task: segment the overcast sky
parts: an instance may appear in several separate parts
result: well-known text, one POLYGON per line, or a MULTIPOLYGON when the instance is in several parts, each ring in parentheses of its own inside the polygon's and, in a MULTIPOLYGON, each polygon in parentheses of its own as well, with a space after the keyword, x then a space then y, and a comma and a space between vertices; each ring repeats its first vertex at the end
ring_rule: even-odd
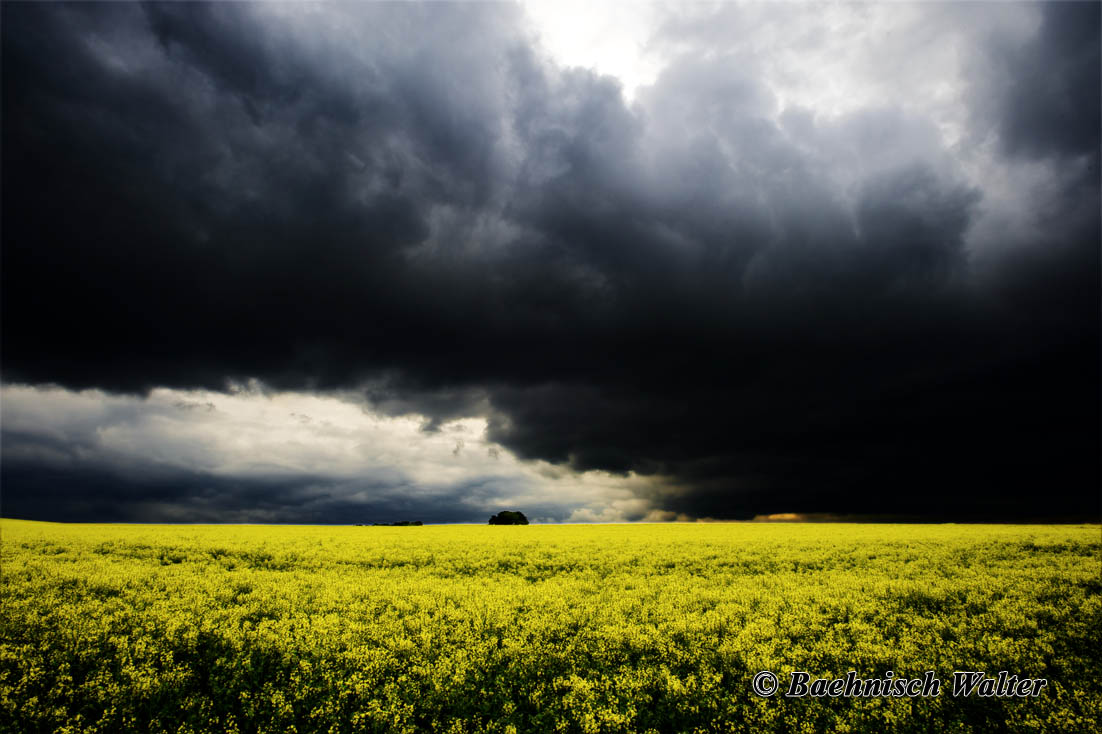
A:
POLYGON ((938 520, 1099 519, 1100 4, 1096 3, 653 4, 560 4, 2 4, 2 383, 0 387, 0 511, 4 516, 60 520, 222 522, 480 522, 504 508, 544 521, 744 519, 777 513, 825 513, 938 520))

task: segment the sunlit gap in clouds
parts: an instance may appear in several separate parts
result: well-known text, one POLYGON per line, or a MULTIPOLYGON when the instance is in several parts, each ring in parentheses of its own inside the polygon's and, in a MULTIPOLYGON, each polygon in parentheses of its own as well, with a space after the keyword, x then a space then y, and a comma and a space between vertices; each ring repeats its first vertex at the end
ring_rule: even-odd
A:
POLYGON ((186 511, 198 494, 209 500, 209 483, 266 482, 281 499, 294 498, 286 515, 257 512, 252 516, 236 507, 225 507, 228 519, 292 521, 304 505, 310 508, 306 518, 331 522, 383 519, 446 505, 454 518, 474 521, 501 508, 523 507, 541 522, 618 522, 639 519, 674 519, 652 509, 646 496, 655 480, 634 475, 618 476, 600 471, 579 472, 542 461, 524 461, 488 438, 486 417, 459 418, 436 425, 420 414, 386 415, 356 396, 267 391, 259 382, 231 386, 227 392, 155 388, 147 396, 116 395, 97 390, 74 391, 54 386, 6 385, 2 386, 4 461, 10 466, 37 466, 66 472, 107 474, 140 487, 146 479, 160 483, 179 477, 179 493, 163 506, 160 514, 182 520, 214 520, 218 514, 186 511))
POLYGON ((640 87, 651 84, 661 70, 664 60, 651 41, 663 7, 654 3, 588 3, 569 0, 565 2, 549 2, 545 0, 524 0, 521 4, 525 12, 529 26, 535 34, 542 49, 557 63, 565 67, 577 67, 618 78, 625 98, 630 103, 640 87))

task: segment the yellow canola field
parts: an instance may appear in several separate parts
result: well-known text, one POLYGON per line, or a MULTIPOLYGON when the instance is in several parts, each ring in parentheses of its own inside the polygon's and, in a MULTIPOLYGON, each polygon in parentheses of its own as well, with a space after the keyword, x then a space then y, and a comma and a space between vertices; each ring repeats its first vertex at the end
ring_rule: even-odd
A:
POLYGON ((0 520, 0 730, 26 732, 533 732, 1102 731, 1102 533, 1098 526, 731 524, 361 527, 299 526, 67 525, 0 520), (843 677, 851 670, 864 677, 918 677, 932 670, 944 685, 939 695, 922 697, 785 697, 791 672, 807 671, 813 679, 843 677), (1038 695, 1021 698, 951 695, 953 671, 1002 672, 1049 681, 1038 695), (781 689, 771 697, 755 695, 750 683, 759 670, 775 673, 781 689))

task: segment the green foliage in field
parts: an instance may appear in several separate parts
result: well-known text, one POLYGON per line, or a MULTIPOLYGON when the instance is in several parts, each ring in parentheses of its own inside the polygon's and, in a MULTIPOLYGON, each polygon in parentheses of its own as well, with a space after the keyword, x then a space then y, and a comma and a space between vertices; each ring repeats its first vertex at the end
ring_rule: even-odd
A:
POLYGON ((503 511, 492 516, 489 520, 488 524, 493 525, 528 525, 529 521, 523 513, 518 511, 503 511))
POLYGON ((1102 731, 1102 534, 1097 526, 667 525, 388 528, 332 527, 59 525, 5 520, 0 523, 3 605, 0 615, 0 727, 19 732, 554 731, 872 731, 1102 731), (1007 671, 1051 680, 1039 697, 1021 700, 988 698, 832 699, 759 698, 749 688, 754 672, 769 669, 782 678, 799 669, 815 675, 916 676, 933 669, 946 686, 954 670, 1007 671))

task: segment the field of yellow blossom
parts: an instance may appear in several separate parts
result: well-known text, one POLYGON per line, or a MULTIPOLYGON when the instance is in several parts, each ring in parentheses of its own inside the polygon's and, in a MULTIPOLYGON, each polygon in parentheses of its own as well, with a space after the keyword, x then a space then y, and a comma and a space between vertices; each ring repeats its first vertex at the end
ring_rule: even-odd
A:
POLYGON ((296 526, 71 525, 0 520, 0 730, 24 732, 533 732, 1102 731, 1102 535, 1098 526, 731 524, 362 527, 296 526), (786 696, 794 670, 816 678, 918 678, 930 670, 943 684, 938 696, 786 696), (953 695, 952 675, 962 670, 1047 680, 1036 696, 953 695), (760 671, 773 672, 780 684, 774 696, 756 694, 752 685, 760 671))

